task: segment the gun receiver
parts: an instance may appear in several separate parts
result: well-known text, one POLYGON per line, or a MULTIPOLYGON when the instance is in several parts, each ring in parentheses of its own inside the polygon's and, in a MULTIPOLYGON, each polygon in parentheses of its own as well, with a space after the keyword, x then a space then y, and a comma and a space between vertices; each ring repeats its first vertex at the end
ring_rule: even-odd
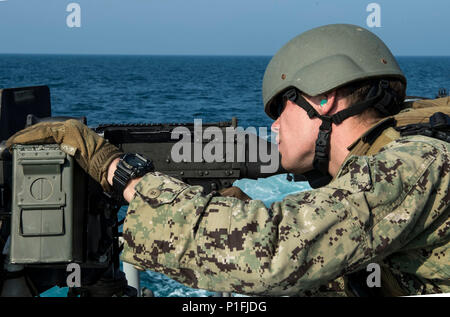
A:
POLYGON ((254 179, 267 177, 286 172, 281 166, 278 151, 276 145, 252 133, 246 133, 237 129, 237 119, 233 118, 230 122, 209 123, 198 126, 193 123, 175 124, 129 124, 123 125, 117 124, 101 125, 93 130, 125 152, 137 152, 152 160, 156 170, 163 173, 179 179, 191 185, 202 185, 205 193, 231 186, 235 180, 245 178, 254 179), (182 158, 177 158, 173 150, 177 145, 190 152, 182 158), (223 135, 219 140, 204 137, 211 128, 215 129, 216 133, 223 135), (264 171, 263 167, 270 163, 269 159, 273 159, 276 166, 269 171, 264 171), (216 153, 204 153, 213 147, 216 153), (178 134, 181 127, 183 135, 178 134), (207 156, 211 156, 209 160, 207 156))

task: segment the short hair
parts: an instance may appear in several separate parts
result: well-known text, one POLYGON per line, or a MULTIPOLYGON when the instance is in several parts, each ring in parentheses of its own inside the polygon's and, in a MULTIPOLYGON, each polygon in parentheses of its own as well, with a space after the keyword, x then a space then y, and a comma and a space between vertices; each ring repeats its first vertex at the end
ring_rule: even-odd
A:
MULTIPOLYGON (((366 80, 354 82, 336 89, 336 96, 346 99, 349 106, 359 102, 364 101, 370 90, 374 85, 378 85, 380 79, 370 79, 366 80)), ((406 85, 403 81, 396 78, 385 78, 389 82, 389 86, 397 95, 397 104, 392 105, 392 108, 389 109, 389 115, 393 115, 397 114, 400 110, 406 95, 406 85)), ((381 118, 387 116, 376 109, 371 107, 364 111, 361 115, 367 116, 377 117, 381 118)))

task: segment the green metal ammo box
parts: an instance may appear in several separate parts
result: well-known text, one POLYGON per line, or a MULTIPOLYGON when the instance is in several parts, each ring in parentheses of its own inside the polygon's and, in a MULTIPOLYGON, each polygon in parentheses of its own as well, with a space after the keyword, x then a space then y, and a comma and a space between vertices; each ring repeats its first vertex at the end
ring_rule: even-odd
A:
POLYGON ((87 179, 72 157, 61 151, 58 145, 52 144, 48 145, 14 145, 13 150, 13 156, 12 171, 13 175, 12 196, 12 214, 11 233, 10 262, 17 264, 36 264, 81 262, 83 258, 83 222, 85 211, 87 179))

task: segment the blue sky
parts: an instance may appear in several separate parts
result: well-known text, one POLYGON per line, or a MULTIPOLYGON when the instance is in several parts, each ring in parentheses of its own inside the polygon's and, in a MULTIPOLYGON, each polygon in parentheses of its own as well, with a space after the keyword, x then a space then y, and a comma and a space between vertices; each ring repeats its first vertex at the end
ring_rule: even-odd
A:
POLYGON ((384 40, 396 55, 450 55, 450 42, 448 38, 450 31, 450 0, 411 1, 401 0, 380 0, 376 1, 358 0, 283 0, 6 0, 0 1, 0 53, 110 54, 207 55, 272 55, 285 43, 296 35, 316 26, 333 23, 352 23, 368 28, 366 20, 371 13, 366 11, 367 5, 374 2, 381 6, 381 27, 369 28, 384 40), (66 6, 73 2, 79 3, 81 10, 81 28, 68 28, 66 6))

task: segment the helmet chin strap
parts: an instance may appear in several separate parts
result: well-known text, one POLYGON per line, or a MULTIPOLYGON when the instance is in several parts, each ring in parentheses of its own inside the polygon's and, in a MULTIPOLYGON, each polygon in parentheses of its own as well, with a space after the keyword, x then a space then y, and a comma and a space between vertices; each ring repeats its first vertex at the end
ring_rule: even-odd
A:
MULTIPOLYGON (((317 117, 322 121, 316 141, 315 150, 315 155, 313 161, 313 168, 328 179, 328 182, 324 183, 324 179, 317 183, 321 186, 311 187, 316 188, 326 185, 332 178, 328 171, 329 160, 330 138, 333 123, 337 125, 341 123, 347 118, 361 113, 370 107, 375 108, 385 116, 389 115, 393 112, 391 108, 397 106, 397 96, 395 92, 389 88, 389 83, 385 80, 380 80, 378 84, 374 84, 363 102, 356 103, 345 109, 338 112, 331 116, 323 115, 319 114, 315 108, 302 96, 296 88, 289 89, 282 97, 295 103, 306 111, 310 119, 317 117)), ((317 176, 316 172, 311 171, 304 175, 308 178, 307 174, 317 176)))

